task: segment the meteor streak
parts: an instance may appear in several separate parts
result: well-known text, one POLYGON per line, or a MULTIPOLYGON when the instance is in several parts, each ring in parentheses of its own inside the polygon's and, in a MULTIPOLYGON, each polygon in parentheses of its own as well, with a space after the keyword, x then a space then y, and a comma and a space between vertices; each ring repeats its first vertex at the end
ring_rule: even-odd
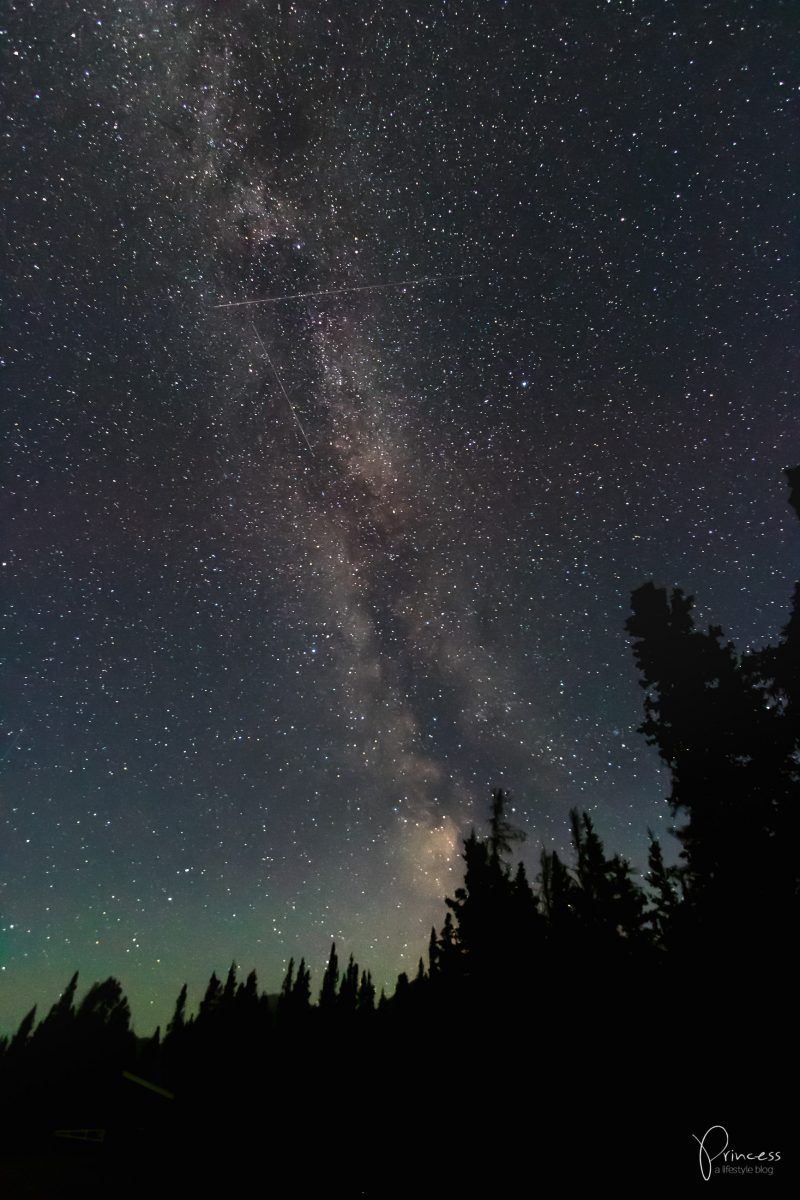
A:
POLYGON ((472 277, 469 275, 437 275, 411 280, 378 283, 303 293, 296 293, 267 298, 246 300, 221 303, 211 306, 215 308, 227 308, 276 303, 309 298, 330 296, 363 291, 403 287, 411 287, 451 279, 461 280, 472 277))
POLYGON ((314 456, 314 450, 298 417, 290 398, 274 365, 269 355, 265 345, 254 323, 251 322, 251 327, 258 341, 265 358, 274 376, 290 410, 291 414, 310 453, 314 456))

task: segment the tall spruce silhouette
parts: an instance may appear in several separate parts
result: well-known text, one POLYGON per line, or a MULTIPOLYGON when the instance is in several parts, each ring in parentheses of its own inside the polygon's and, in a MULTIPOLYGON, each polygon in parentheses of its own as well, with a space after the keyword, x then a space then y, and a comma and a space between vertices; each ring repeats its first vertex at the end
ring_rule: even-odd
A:
POLYGON ((278 1016, 282 1025, 288 1027, 303 1019, 310 1009, 310 972, 306 966, 305 959, 301 959, 296 974, 294 968, 294 958, 289 963, 278 1001, 278 1016))
POLYGON ((184 983, 177 999, 172 1017, 167 1027, 166 1037, 179 1037, 185 1028, 185 1014, 187 999, 188 984, 184 983))
POLYGON ((323 978, 319 999, 319 1006, 320 1012, 328 1015, 332 1013, 336 1006, 339 978, 338 958, 334 941, 331 947, 329 959, 323 978))
POLYGON ((499 787, 492 792, 489 816, 489 836, 481 840, 473 829, 464 842, 463 857, 465 864, 464 883, 445 902, 452 915, 452 924, 446 923, 432 957, 437 975, 460 979, 472 995, 485 1001, 490 995, 499 1000, 502 988, 512 989, 515 981, 520 986, 530 973, 539 933, 537 903, 522 866, 513 875, 508 857, 514 844, 524 840, 525 833, 513 826, 508 815, 509 795, 499 787))
POLYGON ((674 931, 680 903, 681 870, 675 866, 669 866, 665 863, 661 844, 652 831, 648 830, 650 841, 648 853, 648 867, 647 882, 651 891, 650 904, 646 918, 652 932, 655 945, 662 949, 667 948, 674 931))
MULTIPOLYGON (((739 655, 717 625, 698 630, 692 612, 693 600, 677 587, 671 594, 650 582, 632 593, 632 615, 626 623, 645 693, 645 719, 640 728, 671 770, 670 806, 679 823, 676 832, 682 848, 681 882, 691 919, 681 921, 685 940, 698 944, 735 945, 747 936, 779 947, 786 935, 786 921, 795 919, 797 892, 798 739, 796 698, 799 692, 797 590, 792 615, 778 647, 739 655)), ((796 509, 800 470, 787 472, 796 509)))
POLYGON ((604 846, 588 814, 573 809, 570 815, 573 844, 576 856, 575 876, 578 885, 573 894, 576 916, 596 951, 609 950, 621 940, 630 943, 640 938, 643 931, 646 900, 641 888, 635 882, 630 864, 618 854, 606 859, 604 846))

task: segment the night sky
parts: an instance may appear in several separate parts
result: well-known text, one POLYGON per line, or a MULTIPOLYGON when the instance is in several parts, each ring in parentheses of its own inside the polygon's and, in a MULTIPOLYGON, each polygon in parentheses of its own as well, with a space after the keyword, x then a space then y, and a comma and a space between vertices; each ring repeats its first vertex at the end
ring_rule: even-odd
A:
POLYGON ((13 1028, 35 999, 47 1008, 76 968, 84 985, 113 973, 124 983, 140 1033, 167 1019, 184 979, 192 997, 233 959, 275 992, 291 955, 309 960, 316 992, 332 938, 384 984, 412 970, 461 875, 460 841, 499 783, 510 788, 532 878, 541 844, 567 851, 569 808, 589 809, 607 846, 644 866, 648 828, 667 833, 669 779, 637 730, 643 701, 624 628, 631 590, 650 579, 695 593, 701 621, 717 620, 742 648, 776 639, 800 568, 800 532, 788 506, 782 468, 800 462, 794 291, 797 269, 797 6, 775 0, 454 3, 31 0, 2 6, 3 278, 3 695, 0 788, 0 1030, 13 1028), (321 291, 334 294, 227 308, 226 303, 321 291))

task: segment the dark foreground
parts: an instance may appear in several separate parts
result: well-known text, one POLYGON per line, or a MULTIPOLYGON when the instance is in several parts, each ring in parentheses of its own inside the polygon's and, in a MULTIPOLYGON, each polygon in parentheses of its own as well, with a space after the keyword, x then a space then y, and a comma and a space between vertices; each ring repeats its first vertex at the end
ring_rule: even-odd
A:
POLYGON ((6 1102, 0 1192, 4 1198, 170 1196, 225 1188, 270 1196, 277 1188, 299 1197, 336 1190, 355 1196, 472 1196, 596 1186, 622 1196, 702 1183, 698 1140, 715 1125, 724 1127, 708 1140, 712 1186, 728 1185, 738 1176, 766 1188, 797 1179, 792 1094, 796 1063, 787 996, 759 994, 743 982, 746 959, 706 995, 676 997, 671 1015, 657 997, 639 996, 634 1011, 620 1012, 603 1000, 603 979, 588 980, 584 996, 525 1021, 522 1013, 472 1012, 431 1027, 409 1027, 329 1040, 321 1023, 307 1030, 304 1042, 273 1053, 271 1069, 260 1071, 254 1057, 221 1055, 191 1073, 169 1098, 125 1076, 101 1080, 106 1092, 91 1094, 79 1077, 58 1081, 34 1095, 24 1086, 6 1102), (737 1158, 724 1157, 725 1138, 737 1158))

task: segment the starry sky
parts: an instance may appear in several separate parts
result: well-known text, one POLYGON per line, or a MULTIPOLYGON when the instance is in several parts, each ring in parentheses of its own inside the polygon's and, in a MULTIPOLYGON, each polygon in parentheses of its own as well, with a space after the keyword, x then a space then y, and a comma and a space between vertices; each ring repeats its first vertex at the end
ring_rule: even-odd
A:
POLYGON ((718 620, 742 648, 774 640, 786 618, 800 550, 781 470, 800 461, 794 295, 797 272, 797 6, 779 1, 562 0, 425 3, 222 0, 13 0, 0 30, 3 145, 3 698, 0 761, 0 1030, 13 1028, 33 1000, 49 1006, 75 968, 85 984, 113 973, 123 980, 140 1033, 167 1019, 184 979, 194 995, 234 958, 276 991, 290 955, 307 957, 317 986, 332 938, 384 984, 414 966, 460 877, 460 842, 498 784, 510 788, 532 877, 541 845, 567 850, 569 807, 588 809, 608 847, 644 865, 647 827, 668 830, 667 777, 637 731, 642 698, 624 628, 631 590, 650 578, 695 593, 700 621, 718 620))

